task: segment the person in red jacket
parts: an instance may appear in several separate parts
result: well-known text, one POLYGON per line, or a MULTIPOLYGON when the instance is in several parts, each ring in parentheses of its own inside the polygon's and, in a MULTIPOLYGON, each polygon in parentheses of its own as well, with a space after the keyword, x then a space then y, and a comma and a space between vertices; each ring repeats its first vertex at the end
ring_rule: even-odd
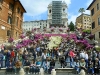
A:
POLYGON ((73 48, 72 51, 71 49, 69 53, 70 59, 70 67, 73 67, 74 58, 76 54, 75 55, 73 48))
POLYGON ((15 54, 14 50, 12 50, 10 56, 12 60, 14 60, 15 54))

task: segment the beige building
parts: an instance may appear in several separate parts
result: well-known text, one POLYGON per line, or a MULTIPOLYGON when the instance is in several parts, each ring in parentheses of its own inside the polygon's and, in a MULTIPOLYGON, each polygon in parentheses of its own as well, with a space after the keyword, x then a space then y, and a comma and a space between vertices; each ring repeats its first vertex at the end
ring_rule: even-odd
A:
POLYGON ((95 40, 96 40, 100 41, 100 0, 93 0, 91 4, 88 6, 87 10, 90 10, 91 12, 92 23, 91 27, 92 29, 92 34, 96 35, 95 36, 95 40))
POLYGON ((78 28, 87 29, 85 30, 90 30, 91 28, 91 16, 87 14, 82 14, 76 18, 76 27, 78 28))

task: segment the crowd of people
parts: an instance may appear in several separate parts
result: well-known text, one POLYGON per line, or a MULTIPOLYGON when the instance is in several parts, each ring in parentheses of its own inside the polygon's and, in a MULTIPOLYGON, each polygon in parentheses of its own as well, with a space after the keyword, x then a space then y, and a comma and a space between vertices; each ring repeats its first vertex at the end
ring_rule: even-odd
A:
POLYGON ((51 73, 51 70, 56 67, 55 66, 56 62, 60 61, 59 62, 61 66, 59 67, 64 68, 68 68, 66 67, 74 68, 78 74, 79 72, 80 74, 80 70, 83 69, 88 73, 91 74, 99 74, 100 72, 99 73, 100 65, 100 52, 95 49, 95 47, 91 48, 93 49, 87 50, 88 49, 78 47, 76 43, 70 40, 67 39, 69 38, 63 39, 62 37, 62 40, 58 47, 53 47, 52 49, 48 49, 47 46, 47 44, 51 41, 47 38, 43 38, 45 39, 40 40, 36 43, 35 44, 31 44, 18 50, 11 48, 13 49, 7 49, 5 46, 1 48, 0 55, 0 67, 3 68, 1 67, 6 67, 7 71, 15 71, 13 72, 18 73, 20 69, 20 68, 24 68, 25 72, 29 74, 31 73, 35 74, 39 73, 41 67, 42 68, 43 68, 46 74, 47 73, 51 73))

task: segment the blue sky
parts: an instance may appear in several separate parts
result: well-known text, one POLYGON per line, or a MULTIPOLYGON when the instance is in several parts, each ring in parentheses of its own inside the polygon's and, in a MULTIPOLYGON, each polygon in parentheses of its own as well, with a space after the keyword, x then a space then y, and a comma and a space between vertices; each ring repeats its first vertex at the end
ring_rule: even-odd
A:
MULTIPOLYGON (((28 21, 41 20, 46 20, 47 18, 47 8, 48 4, 52 2, 52 0, 20 0, 25 9, 26 9, 27 13, 24 14, 24 21, 28 21)), ((72 21, 75 22, 76 17, 80 15, 78 11, 80 7, 81 8, 85 8, 86 9, 93 0, 61 0, 64 1, 67 3, 68 7, 68 13, 67 11, 68 15, 68 22, 72 21)), ((90 12, 86 10, 85 12, 86 14, 90 14, 90 12)), ((59 0, 57 1, 62 1, 60 0, 59 0)))

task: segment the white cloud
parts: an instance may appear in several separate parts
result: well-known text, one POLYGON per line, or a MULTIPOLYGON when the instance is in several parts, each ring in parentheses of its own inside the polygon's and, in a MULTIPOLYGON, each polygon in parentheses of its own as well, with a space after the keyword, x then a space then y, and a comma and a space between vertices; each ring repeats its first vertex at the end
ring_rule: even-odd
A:
POLYGON ((75 24, 76 19, 80 14, 80 13, 76 15, 72 14, 69 14, 70 19, 69 17, 68 22, 69 24, 71 21, 75 24))
MULTIPOLYGON (((47 11, 47 9, 48 5, 53 1, 51 0, 20 0, 22 4, 26 10, 27 11, 26 15, 35 17, 36 16, 37 16, 47 11)), ((65 0, 66 4, 67 2, 67 5, 71 4, 71 0, 65 0)), ((64 0, 56 0, 59 1, 64 1, 64 0)))

